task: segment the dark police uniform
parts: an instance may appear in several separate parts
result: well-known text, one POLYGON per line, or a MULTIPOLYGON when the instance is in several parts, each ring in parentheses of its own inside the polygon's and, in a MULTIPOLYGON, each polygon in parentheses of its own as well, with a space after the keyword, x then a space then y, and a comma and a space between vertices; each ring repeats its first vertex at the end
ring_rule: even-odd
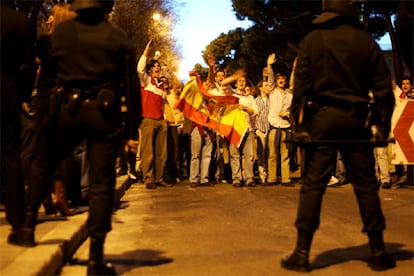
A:
MULTIPOLYGON (((346 168, 347 175, 353 185, 357 199, 363 224, 362 232, 367 232, 374 258, 371 268, 375 270, 384 270, 395 266, 395 262, 384 252, 383 237, 382 233, 385 228, 385 222, 378 194, 379 184, 375 175, 374 144, 369 142, 373 137, 370 125, 366 122, 375 118, 379 131, 378 135, 386 139, 390 130, 390 122, 395 100, 392 91, 391 76, 381 51, 371 36, 356 25, 357 23, 339 13, 323 13, 316 21, 315 29, 307 35, 301 43, 298 50, 298 60, 294 75, 295 80, 292 112, 296 119, 297 135, 309 134, 313 143, 304 146, 302 177, 298 211, 295 225, 298 231, 297 245, 293 254, 282 260, 282 267, 294 270, 309 271, 308 257, 313 234, 319 226, 322 198, 336 163, 337 151, 339 150, 346 168), (313 102, 313 108, 306 113, 305 124, 300 117, 304 103, 313 102), (369 94, 372 89, 376 107, 370 117, 369 94)), ((340 4, 349 5, 347 1, 336 1, 340 4)))
MULTIPOLYGON (((384 107, 385 125, 389 130, 389 124, 395 100, 392 91, 391 76, 388 70, 382 53, 378 46, 369 34, 349 24, 343 24, 343 18, 335 18, 321 26, 306 37, 300 46, 297 67, 295 73, 295 86, 293 102, 297 109, 304 97, 310 97, 314 103, 314 110, 310 120, 309 133, 313 140, 347 140, 354 141, 363 140, 368 141, 373 136, 370 127, 366 125, 369 110, 368 106, 370 99, 368 90, 372 89, 376 103, 384 107)), ((304 167, 302 178, 303 187, 301 192, 300 203, 296 227, 300 229, 314 231, 318 228, 321 199, 334 167, 338 148, 344 161, 349 179, 354 186, 364 224, 363 232, 374 231, 381 231, 386 227, 378 196, 379 185, 375 175, 375 163, 372 144, 344 143, 342 144, 316 144, 305 148, 304 167)))
POLYGON ((24 192, 24 186, 21 167, 20 157, 21 133, 20 112, 21 108, 20 105, 22 101, 29 101, 36 71, 34 54, 32 50, 34 44, 29 38, 27 19, 24 13, 16 11, 13 2, 0 1, 0 24, 1 32, 0 45, 1 55, 0 59, 1 65, 0 97, 1 101, 1 165, 0 200, 2 204, 5 204, 6 219, 13 229, 12 235, 23 224, 24 192))
POLYGON ((17 244, 27 246, 34 246, 34 230, 38 209, 52 180, 54 171, 62 159, 70 153, 82 141, 86 139, 87 151, 87 160, 89 167, 89 214, 87 225, 91 242, 90 261, 93 260, 92 271, 88 263, 88 273, 95 274, 113 274, 102 263, 103 242, 107 232, 111 231, 111 214, 113 206, 116 179, 115 164, 119 151, 123 124, 121 117, 121 96, 127 96, 129 112, 137 112, 129 116, 127 131, 128 139, 136 139, 140 115, 139 81, 135 70, 136 66, 135 55, 125 34, 105 20, 103 12, 99 9, 100 5, 97 1, 82 2, 78 0, 77 5, 87 5, 74 20, 67 21, 57 26, 52 36, 53 56, 56 63, 58 88, 52 97, 49 122, 44 129, 45 133, 44 138, 39 145, 42 149, 33 163, 30 184, 27 191, 26 206, 26 219, 21 240, 17 244), (98 261, 98 268, 94 266, 98 261))

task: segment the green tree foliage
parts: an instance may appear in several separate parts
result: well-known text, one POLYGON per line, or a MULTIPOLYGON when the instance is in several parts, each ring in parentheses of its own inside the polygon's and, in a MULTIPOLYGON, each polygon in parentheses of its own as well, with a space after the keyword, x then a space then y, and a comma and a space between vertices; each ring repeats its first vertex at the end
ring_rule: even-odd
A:
MULTIPOLYGON (((142 53, 148 40, 153 38, 153 50, 161 53, 159 59, 162 64, 167 66, 173 71, 177 68, 177 64, 179 60, 178 50, 174 39, 171 33, 175 23, 176 17, 173 0, 117 0, 113 11, 111 15, 111 22, 125 31, 132 40, 136 48, 137 58, 142 53), (152 18, 155 13, 159 13, 160 17, 156 19, 152 18)), ((63 2, 73 3, 73 0, 16 0, 17 7, 28 16, 33 41, 36 41, 38 35, 42 34, 48 31, 48 26, 46 23, 53 5, 63 2)))
MULTIPOLYGON (((241 66, 247 70, 249 78, 256 84, 261 78, 262 69, 266 64, 267 56, 274 51, 278 57, 273 69, 277 72, 282 72, 289 76, 296 53, 296 46, 312 28, 311 22, 321 13, 322 0, 232 0, 234 12, 237 18, 241 20, 249 20, 253 22, 253 26, 246 30, 238 29, 230 31, 226 34, 222 34, 208 45, 203 53, 205 61, 208 55, 213 55, 219 64, 227 68, 230 73, 241 66)), ((382 37, 386 32, 395 32, 391 23, 391 17, 395 12, 398 1, 370 0, 368 8, 370 13, 366 29, 376 38, 382 37)), ((392 49, 398 49, 394 43, 392 49)))
POLYGON ((197 72, 201 78, 202 80, 206 80, 208 76, 208 73, 209 69, 205 67, 203 67, 200 63, 196 63, 198 64, 195 64, 193 70, 197 72))
POLYGON ((381 38, 387 31, 389 34, 393 51, 393 66, 394 78, 399 84, 403 76, 404 69, 401 55, 399 42, 396 37, 396 32, 395 25, 392 21, 393 16, 395 16, 397 12, 399 1, 392 1, 370 0, 368 8, 370 11, 370 16, 367 27, 367 31, 372 34, 374 38, 381 38))
POLYGON ((57 1, 49 0, 45 1, 33 0, 16 0, 15 2, 18 9, 23 12, 27 15, 32 40, 36 42, 38 35, 38 28, 44 27, 44 23, 42 21, 40 25, 38 25, 38 21, 39 17, 43 19, 43 15, 45 12, 45 6, 47 10, 47 5, 53 6, 53 4, 59 2, 57 1))
POLYGON ((289 76, 293 60, 296 54, 296 46, 303 37, 310 29, 310 22, 319 14, 321 1, 280 1, 258 0, 253 1, 245 0, 233 0, 233 7, 236 17, 241 20, 247 19, 253 22, 253 26, 246 30, 239 29, 231 31, 227 34, 222 34, 216 39, 209 44, 203 54, 205 60, 209 54, 215 56, 219 64, 224 66, 231 72, 238 68, 242 67, 247 70, 248 76, 254 84, 261 80, 262 69, 266 66, 266 60, 268 55, 274 52, 277 56, 277 61, 274 65, 274 70, 278 72, 282 72, 289 76))

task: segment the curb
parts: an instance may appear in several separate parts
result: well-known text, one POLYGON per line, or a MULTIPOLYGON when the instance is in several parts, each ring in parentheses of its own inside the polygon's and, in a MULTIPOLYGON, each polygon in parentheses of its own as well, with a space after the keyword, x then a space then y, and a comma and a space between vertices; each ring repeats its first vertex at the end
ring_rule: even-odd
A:
MULTIPOLYGON (((78 218, 75 218, 79 215, 75 216, 68 221, 63 223, 58 229, 65 230, 66 227, 69 231, 72 230, 72 234, 68 233, 69 238, 65 240, 60 239, 58 246, 54 245, 54 249, 50 253, 49 257, 41 267, 37 268, 32 275, 55 275, 61 268, 68 261, 87 238, 88 234, 87 233, 86 221, 88 212, 83 213, 85 214, 80 214, 78 218), (76 223, 79 219, 80 223, 76 223), (69 227, 71 223, 73 227, 69 227), (75 223, 75 231, 73 226, 75 223)), ((132 184, 129 180, 128 176, 117 177, 117 183, 115 192, 114 205, 115 206, 132 184)), ((33 259, 33 252, 29 252, 30 255, 33 259)), ((46 237, 47 240, 54 240, 49 237, 46 237)), ((42 254, 47 254, 47 252, 42 252, 42 254)), ((60 233, 60 237, 62 237, 62 233, 60 233)))

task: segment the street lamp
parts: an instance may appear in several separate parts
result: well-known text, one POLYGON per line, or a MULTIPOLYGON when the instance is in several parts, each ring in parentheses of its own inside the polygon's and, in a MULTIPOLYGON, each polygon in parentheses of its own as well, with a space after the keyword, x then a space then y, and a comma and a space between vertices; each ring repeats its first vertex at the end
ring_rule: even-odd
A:
POLYGON ((159 21, 161 17, 161 15, 157 12, 155 13, 154 13, 152 17, 154 21, 159 21))

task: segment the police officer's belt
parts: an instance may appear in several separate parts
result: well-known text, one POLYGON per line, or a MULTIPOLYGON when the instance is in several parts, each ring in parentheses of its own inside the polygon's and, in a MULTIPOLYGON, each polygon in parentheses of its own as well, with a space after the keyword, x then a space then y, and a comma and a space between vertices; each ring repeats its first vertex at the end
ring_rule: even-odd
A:
POLYGON ((60 102, 64 104, 68 104, 70 109, 73 113, 77 110, 81 102, 89 100, 97 102, 97 106, 103 111, 108 111, 114 108, 119 105, 119 96, 116 92, 114 88, 110 86, 98 86, 100 87, 83 89, 81 88, 69 88, 65 87, 57 90, 56 92, 60 95, 60 102))
POLYGON ((86 89, 80 88, 73 88, 65 87, 63 88, 62 97, 62 102, 65 103, 69 102, 70 100, 74 100, 74 98, 81 101, 82 100, 95 100, 97 96, 97 95, 101 88, 86 89))
POLYGON ((368 107, 368 103, 358 102, 360 103, 353 102, 327 97, 318 97, 315 102, 315 106, 317 109, 323 107, 323 106, 332 107, 344 111, 356 112, 357 111, 361 112, 362 111, 366 111, 368 107))

